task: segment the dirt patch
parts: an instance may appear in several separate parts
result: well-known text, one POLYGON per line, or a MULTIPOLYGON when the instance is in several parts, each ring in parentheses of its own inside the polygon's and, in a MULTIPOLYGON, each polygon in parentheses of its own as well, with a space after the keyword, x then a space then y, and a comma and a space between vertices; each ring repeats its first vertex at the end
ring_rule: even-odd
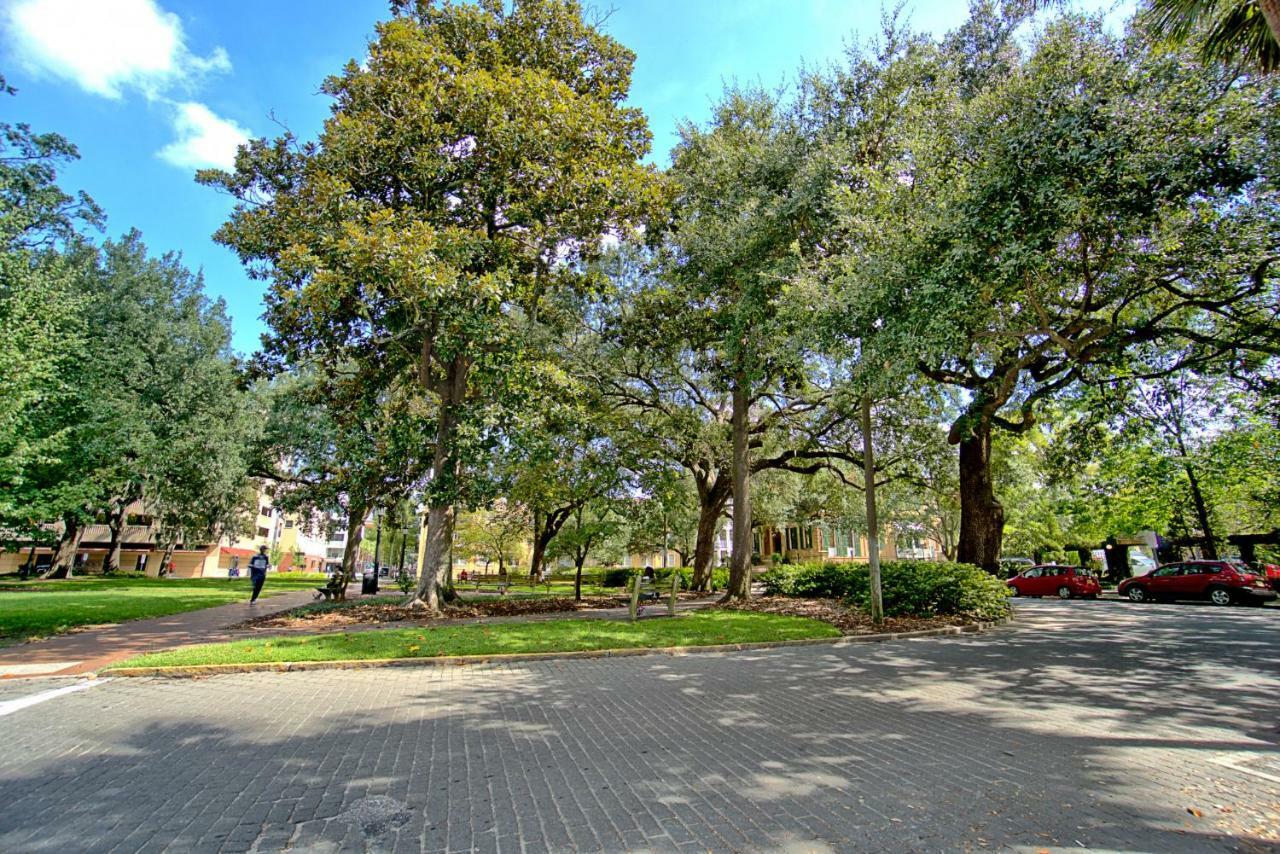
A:
POLYGON ((578 602, 569 597, 511 598, 497 597, 487 600, 458 603, 446 606, 441 617, 427 617, 420 611, 404 607, 398 603, 378 602, 355 602, 333 607, 311 609, 305 608, 250 620, 232 627, 238 629, 282 629, 305 628, 318 630, 358 625, 371 625, 396 622, 433 623, 443 620, 489 617, 504 617, 623 607, 629 602, 625 597, 592 596, 578 602))
POLYGON ((778 597, 762 597, 745 602, 721 607, 733 610, 739 610, 805 617, 820 620, 835 626, 845 635, 858 635, 882 633, 896 633, 965 625, 977 621, 955 616, 938 616, 925 618, 909 617, 887 617, 881 626, 876 627, 869 615, 836 599, 817 599, 778 597))

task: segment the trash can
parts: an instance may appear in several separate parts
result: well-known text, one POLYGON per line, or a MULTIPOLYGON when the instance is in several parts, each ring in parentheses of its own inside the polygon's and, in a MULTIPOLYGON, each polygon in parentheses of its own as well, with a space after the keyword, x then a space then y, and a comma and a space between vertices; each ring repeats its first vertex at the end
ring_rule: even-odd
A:
POLYGON ((362 580, 362 587, 361 591, 362 595, 370 595, 378 593, 378 576, 371 570, 366 570, 363 575, 362 580))

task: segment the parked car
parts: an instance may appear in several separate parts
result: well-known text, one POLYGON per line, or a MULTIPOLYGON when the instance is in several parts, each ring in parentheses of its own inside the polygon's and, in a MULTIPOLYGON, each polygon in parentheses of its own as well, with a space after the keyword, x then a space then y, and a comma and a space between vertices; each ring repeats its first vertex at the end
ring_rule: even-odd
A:
POLYGON ((1102 588, 1097 578, 1087 570, 1072 566, 1046 564, 1031 567, 1008 580, 1007 584, 1016 596, 1056 596, 1061 599, 1080 598, 1095 598, 1101 594, 1102 588))
POLYGON ((1157 562, 1145 554, 1131 550, 1128 554, 1128 562, 1132 576, 1140 576, 1149 574, 1155 570, 1158 566, 1157 562))
POLYGON ((1261 563, 1257 563, 1255 570, 1258 574, 1264 576, 1272 588, 1280 593, 1280 565, 1261 563))
POLYGON ((1206 599, 1216 605, 1227 605, 1235 603, 1262 604, 1277 598, 1277 592, 1272 590, 1266 579, 1254 572, 1241 562, 1226 560, 1195 560, 1168 564, 1160 567, 1148 575, 1126 579, 1119 584, 1117 592, 1133 601, 1206 599))

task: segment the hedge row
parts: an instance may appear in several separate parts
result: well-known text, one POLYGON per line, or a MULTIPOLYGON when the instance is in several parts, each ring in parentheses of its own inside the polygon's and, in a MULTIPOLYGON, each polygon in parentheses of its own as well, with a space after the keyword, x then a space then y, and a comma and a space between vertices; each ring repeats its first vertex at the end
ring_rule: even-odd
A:
MULTIPOLYGON (((959 563, 903 560, 883 563, 881 567, 882 595, 886 615, 924 617, 937 615, 964 616, 984 620, 994 620, 1009 614, 1009 591, 1006 584, 978 567, 959 563)), ((782 566, 767 571, 761 578, 767 594, 811 598, 840 598, 866 609, 870 600, 869 570, 865 564, 825 563, 782 566)))
MULTIPOLYGON (((631 576, 639 570, 630 568, 613 568, 602 571, 600 578, 602 587, 623 587, 630 583, 631 576)), ((655 582, 657 586, 669 585, 671 571, 679 574, 681 578, 681 590, 689 590, 692 582, 693 570, 689 567, 680 567, 666 570, 655 568, 655 582)), ((712 590, 722 590, 728 587, 728 570, 723 568, 713 568, 711 576, 712 590)))

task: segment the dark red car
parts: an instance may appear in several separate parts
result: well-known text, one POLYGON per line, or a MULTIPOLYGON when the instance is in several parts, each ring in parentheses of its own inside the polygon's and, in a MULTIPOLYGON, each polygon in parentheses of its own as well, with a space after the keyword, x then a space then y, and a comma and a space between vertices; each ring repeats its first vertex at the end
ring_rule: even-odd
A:
POLYGON ((1133 601, 1205 599, 1217 605, 1227 605, 1235 603, 1261 604, 1278 598, 1266 579, 1250 570, 1245 564, 1233 561, 1194 560, 1164 565, 1146 575, 1125 579, 1118 585, 1117 592, 1133 601))
POLYGON ((1259 573, 1263 573, 1273 589, 1280 592, 1280 566, 1272 564, 1259 564, 1258 569, 1259 573))
POLYGON ((1089 572, 1079 567, 1047 564, 1034 566, 1020 573, 1006 582, 1016 596, 1056 596, 1063 599, 1080 597, 1085 598, 1095 598, 1102 593, 1100 582, 1089 572))

